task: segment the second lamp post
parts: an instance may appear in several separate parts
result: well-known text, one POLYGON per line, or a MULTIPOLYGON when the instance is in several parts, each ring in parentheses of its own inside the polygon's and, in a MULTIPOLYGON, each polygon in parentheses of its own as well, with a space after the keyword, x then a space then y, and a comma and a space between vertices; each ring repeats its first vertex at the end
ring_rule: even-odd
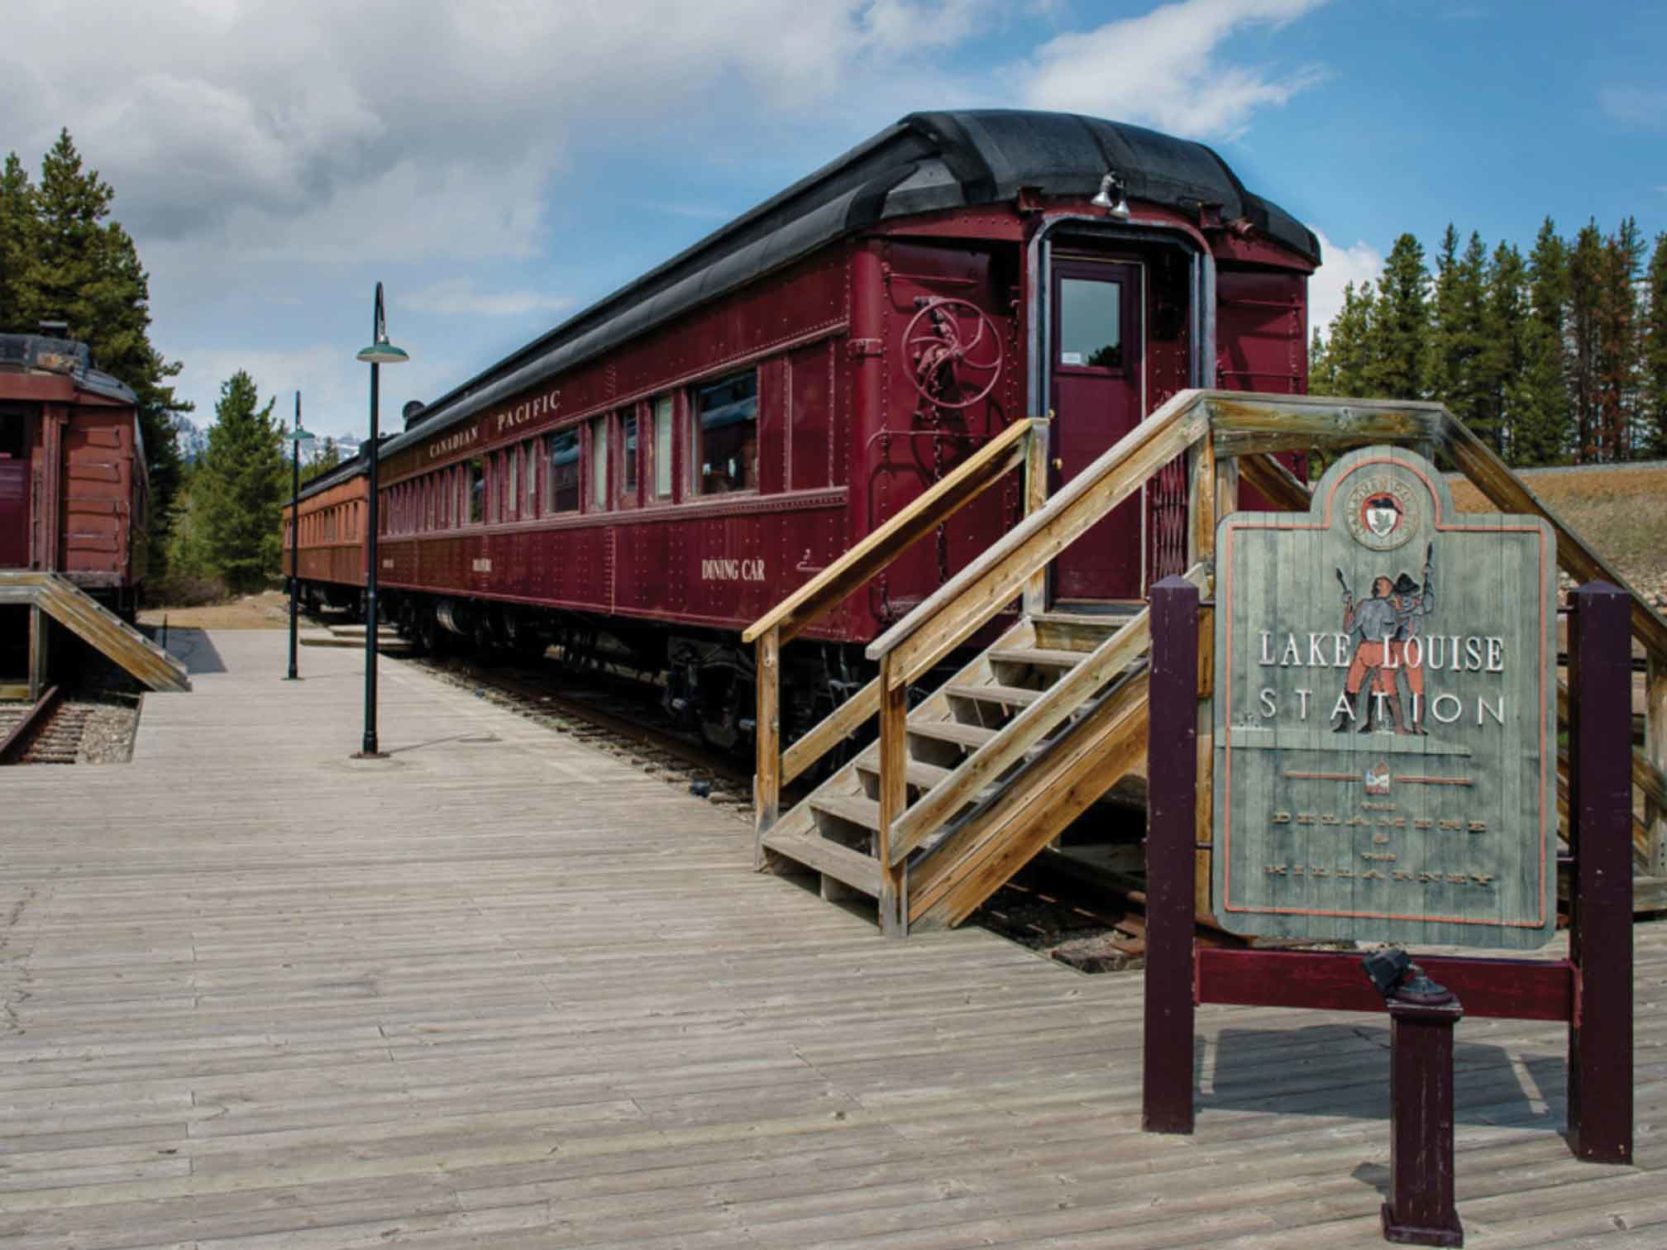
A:
POLYGON ((379 758, 377 730, 377 666, 379 622, 377 592, 380 559, 378 549, 379 527, 379 370, 381 365, 404 363, 410 358, 406 352, 389 341, 385 324, 383 286, 379 281, 375 289, 372 343, 358 352, 356 359, 370 364, 370 427, 368 453, 367 559, 365 608, 366 650, 364 727, 360 758, 379 758))

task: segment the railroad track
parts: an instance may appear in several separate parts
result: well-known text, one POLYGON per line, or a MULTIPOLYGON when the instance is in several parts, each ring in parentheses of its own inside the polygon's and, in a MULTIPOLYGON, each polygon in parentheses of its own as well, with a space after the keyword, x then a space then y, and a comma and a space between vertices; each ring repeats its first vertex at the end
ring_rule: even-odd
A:
POLYGON ((91 705, 68 701, 57 686, 48 690, 37 703, 23 709, 7 709, 8 714, 0 723, 0 765, 25 764, 74 764, 78 760, 83 734, 92 711, 91 705))

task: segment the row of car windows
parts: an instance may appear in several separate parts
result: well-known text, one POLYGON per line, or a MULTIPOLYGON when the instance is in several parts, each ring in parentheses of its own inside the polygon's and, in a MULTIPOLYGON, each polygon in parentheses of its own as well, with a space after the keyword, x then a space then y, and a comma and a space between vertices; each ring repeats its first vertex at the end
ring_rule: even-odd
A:
MULTIPOLYGON (((301 516, 301 545, 320 545, 338 542, 358 542, 361 522, 360 511, 365 505, 359 501, 349 501, 317 509, 301 516)), ((285 542, 289 546, 289 524, 286 519, 285 542)))
POLYGON ((680 422, 678 397, 668 393, 396 484, 385 491, 380 526, 383 533, 402 534, 671 502, 686 498, 757 490, 757 370, 748 370, 687 390, 682 407, 688 418, 680 422), (677 472, 679 452, 687 468, 677 472))

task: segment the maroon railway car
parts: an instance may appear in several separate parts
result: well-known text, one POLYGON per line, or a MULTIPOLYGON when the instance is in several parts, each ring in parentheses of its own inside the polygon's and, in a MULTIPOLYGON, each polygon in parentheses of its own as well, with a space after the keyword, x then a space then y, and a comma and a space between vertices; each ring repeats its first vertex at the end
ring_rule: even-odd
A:
MULTIPOLYGON (((309 608, 358 608, 365 579, 365 530, 368 492, 364 458, 362 454, 309 482, 298 508, 301 529, 297 571, 302 592, 309 608)), ((293 519, 286 506, 283 525, 286 557, 294 543, 293 519)))
MULTIPOLYGON (((738 644, 738 632, 1020 416, 1051 413, 1053 487, 1070 478, 1177 390, 1193 385, 1294 393, 1306 389, 1306 280, 1320 259, 1315 237, 1283 211, 1249 192, 1209 148, 1146 130, 1071 114, 986 111, 913 114, 407 418, 407 429, 381 446, 380 577, 391 616, 431 644, 457 633, 491 645, 612 649, 667 677, 668 698, 722 742, 743 736, 751 703, 751 658, 738 644)), ((1018 519, 1018 483, 964 511, 784 654, 789 722, 819 714, 861 679, 860 649, 1018 519)), ((1186 488, 1177 465, 1055 561, 1053 600, 1085 610, 1141 598, 1150 582, 1182 568, 1186 488)))
POLYGON ((148 506, 148 481, 134 393, 120 381, 91 367, 87 346, 62 337, 62 327, 52 326, 39 335, 0 334, 0 570, 54 571, 131 620, 146 567, 148 506))

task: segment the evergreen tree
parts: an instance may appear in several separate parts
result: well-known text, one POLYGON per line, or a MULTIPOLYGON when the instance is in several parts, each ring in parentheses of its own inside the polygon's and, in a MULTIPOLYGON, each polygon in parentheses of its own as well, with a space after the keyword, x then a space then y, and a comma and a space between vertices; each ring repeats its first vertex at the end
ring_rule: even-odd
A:
POLYGON ((1495 250, 1487 268, 1482 314, 1482 342, 1478 365, 1479 428, 1493 429, 1496 449, 1514 460, 1519 451, 1519 389, 1526 367, 1529 312, 1526 289, 1527 272, 1520 252, 1512 245, 1501 243, 1495 250))
POLYGON ((1596 300, 1596 444, 1600 460, 1615 461, 1629 457, 1633 446, 1640 357, 1638 293, 1636 287, 1644 247, 1635 220, 1629 217, 1621 222, 1616 232, 1604 241, 1600 288, 1596 300))
MULTIPOLYGON (((173 416, 191 407, 177 398, 169 381, 182 366, 166 361, 149 342, 148 279, 131 238, 118 223, 108 220, 115 192, 94 170, 86 170, 66 129, 43 159, 40 182, 26 199, 33 209, 32 262, 26 269, 16 315, 0 309, 0 318, 14 320, 14 328, 30 330, 41 317, 66 320, 71 337, 88 343, 94 362, 135 390, 151 483, 153 551, 166 552, 165 537, 181 472, 173 416)), ((3 180, 9 189, 18 180, 10 160, 3 180)))
POLYGON ((1646 283, 1644 323, 1642 341, 1640 419, 1648 454, 1656 457, 1667 456, 1667 232, 1657 236, 1649 264, 1646 283))
POLYGON ((1514 415, 1513 463, 1532 465, 1557 463, 1568 457, 1574 426, 1566 363, 1569 250, 1549 217, 1542 222, 1528 265, 1528 320, 1524 327, 1522 368, 1515 383, 1510 385, 1514 415))
POLYGON ((342 461, 341 450, 332 436, 325 436, 313 458, 301 466, 301 480, 305 483, 339 466, 342 461))
POLYGON ((1600 459, 1599 433, 1600 425, 1598 373, 1600 304, 1606 264, 1604 240, 1593 220, 1581 229, 1569 254, 1567 339, 1569 388, 1575 427, 1577 461, 1584 463, 1600 459))
POLYGON ((239 371, 222 384, 214 425, 209 429, 207 452, 193 479, 193 514, 200 525, 202 548, 209 566, 225 580, 229 588, 240 593, 259 589, 278 571, 281 554, 280 512, 288 491, 288 465, 284 457, 284 429, 273 416, 273 400, 260 407, 255 383, 245 371, 239 371))
POLYGON ((24 332, 34 329, 33 312, 34 271, 38 234, 35 189, 25 168, 15 153, 8 153, 0 173, 0 332, 24 332))
POLYGON ((1333 323, 1326 349, 1326 363, 1324 373, 1327 390, 1321 393, 1364 397, 1372 395, 1370 376, 1372 359, 1370 334, 1376 295, 1370 282, 1363 282, 1358 289, 1351 283, 1345 286, 1343 305, 1333 323))
POLYGON ((1429 276, 1422 247, 1411 233, 1403 233, 1393 244, 1380 279, 1369 331, 1370 351, 1366 393, 1401 399, 1421 399, 1428 393, 1429 359, 1429 276))
POLYGON ((1482 374, 1484 304, 1486 253, 1479 235, 1473 233, 1462 256, 1457 253, 1457 230, 1449 223, 1443 237, 1437 262, 1431 331, 1430 382, 1432 396, 1445 404, 1466 426, 1499 449, 1503 446, 1503 432, 1496 421, 1490 420, 1485 403, 1486 382, 1482 374))
POLYGON ((1334 373, 1329 359, 1325 340, 1321 331, 1315 328, 1310 339, 1308 362, 1308 391, 1313 394, 1335 394, 1334 373))

